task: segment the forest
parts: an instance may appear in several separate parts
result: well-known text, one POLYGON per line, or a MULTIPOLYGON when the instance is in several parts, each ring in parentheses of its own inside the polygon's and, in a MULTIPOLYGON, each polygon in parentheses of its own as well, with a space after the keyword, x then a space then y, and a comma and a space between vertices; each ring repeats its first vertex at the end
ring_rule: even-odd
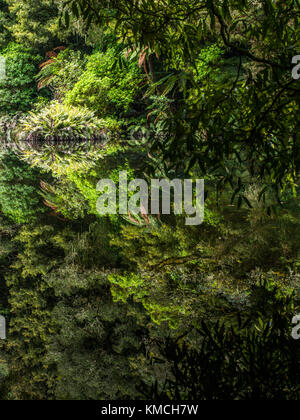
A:
POLYGON ((0 339, 0 400, 113 400, 117 401, 300 400, 300 0, 0 0, 0 320, 6 328, 0 339), (123 211, 99 212, 99 180, 112 180, 120 196, 119 173, 126 172, 129 180, 204 180, 204 217, 201 224, 187 225, 185 211, 179 214, 171 202, 171 211, 152 214, 138 201, 139 212, 123 211))

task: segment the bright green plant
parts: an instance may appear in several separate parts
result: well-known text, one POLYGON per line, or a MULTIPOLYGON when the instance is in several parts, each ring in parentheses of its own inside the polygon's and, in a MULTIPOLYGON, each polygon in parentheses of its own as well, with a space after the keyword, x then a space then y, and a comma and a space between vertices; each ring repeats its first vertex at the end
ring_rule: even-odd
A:
POLYGON ((4 80, 0 80, 0 114, 13 114, 20 111, 28 111, 37 97, 37 90, 34 78, 37 72, 37 64, 41 61, 41 57, 35 54, 32 50, 21 45, 11 43, 8 47, 1 52, 1 53, 6 60, 6 77, 4 80))
POLYGON ((57 102, 53 102, 47 107, 38 112, 30 112, 28 116, 21 120, 18 131, 18 140, 30 143, 53 143, 77 141, 83 140, 87 141, 98 141, 111 131, 116 131, 118 127, 117 123, 110 119, 106 120, 96 118, 94 112, 86 108, 78 108, 68 105, 61 104, 57 102))
POLYGON ((105 52, 97 52, 90 56, 87 63, 86 70, 82 75, 74 87, 66 96, 66 103, 74 105, 84 105, 93 110, 99 115, 103 116, 118 113, 123 113, 127 111, 137 95, 139 85, 143 78, 137 63, 133 62, 125 63, 123 67, 120 66, 120 59, 118 51, 114 48, 110 48, 105 52))

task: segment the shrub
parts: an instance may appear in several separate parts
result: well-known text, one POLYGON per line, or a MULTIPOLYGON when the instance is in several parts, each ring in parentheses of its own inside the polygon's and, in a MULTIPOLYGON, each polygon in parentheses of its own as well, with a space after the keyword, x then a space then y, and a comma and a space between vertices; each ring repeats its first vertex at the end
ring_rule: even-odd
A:
POLYGON ((122 113, 127 112, 134 100, 142 77, 141 72, 136 63, 132 62, 123 67, 119 65, 120 56, 114 48, 109 48, 106 53, 100 52, 94 53, 88 60, 86 71, 82 75, 74 87, 66 96, 66 103, 74 105, 84 105, 93 110, 99 115, 122 113))
POLYGON ((79 140, 95 141, 103 139, 109 133, 117 131, 118 125, 116 122, 110 119, 100 119, 96 118, 94 113, 86 108, 78 108, 68 105, 64 105, 57 102, 53 102, 47 107, 37 112, 30 112, 28 116, 22 119, 19 125, 17 139, 32 144, 44 144, 64 142, 81 141, 79 140))
POLYGON ((29 49, 17 44, 10 44, 2 53, 6 60, 6 78, 0 82, 0 114, 14 114, 18 112, 25 112, 29 110, 37 96, 37 90, 34 78, 37 71, 37 65, 41 58, 40 56, 36 55, 29 49))

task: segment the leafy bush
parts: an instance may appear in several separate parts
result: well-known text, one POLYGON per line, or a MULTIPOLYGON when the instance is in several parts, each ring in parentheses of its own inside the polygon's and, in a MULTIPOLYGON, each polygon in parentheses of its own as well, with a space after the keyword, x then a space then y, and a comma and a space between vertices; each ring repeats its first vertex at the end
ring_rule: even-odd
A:
POLYGON ((82 75, 74 87, 66 96, 66 103, 74 105, 84 105, 93 110, 99 115, 122 113, 127 111, 134 100, 137 93, 142 76, 137 64, 134 62, 124 64, 124 67, 120 66, 120 56, 114 48, 110 48, 105 52, 95 52, 88 60, 86 70, 82 75))
POLYGON ((1 54, 6 58, 6 78, 0 82, 0 114, 13 114, 17 112, 24 112, 29 110, 37 96, 37 90, 34 78, 37 71, 37 64, 41 61, 41 57, 35 54, 29 49, 17 44, 10 44, 1 54))
POLYGON ((111 119, 105 120, 96 118, 94 113, 86 108, 79 108, 54 102, 39 112, 30 112, 29 115, 21 120, 18 131, 18 140, 34 144, 38 143, 45 144, 49 143, 70 142, 73 140, 92 140, 94 141, 102 139, 109 131, 116 131, 118 127, 117 123, 111 119))

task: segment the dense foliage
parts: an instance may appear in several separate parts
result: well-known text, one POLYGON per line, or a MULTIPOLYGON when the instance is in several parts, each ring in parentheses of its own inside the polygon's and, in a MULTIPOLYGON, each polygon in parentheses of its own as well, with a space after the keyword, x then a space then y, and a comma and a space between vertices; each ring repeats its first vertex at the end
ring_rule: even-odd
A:
POLYGON ((6 77, 4 80, 0 80, 0 114, 13 114, 20 112, 28 111, 37 96, 37 88, 34 79, 37 70, 37 66, 42 57, 33 52, 33 50, 27 49, 18 44, 10 43, 1 53, 6 61, 6 77))

